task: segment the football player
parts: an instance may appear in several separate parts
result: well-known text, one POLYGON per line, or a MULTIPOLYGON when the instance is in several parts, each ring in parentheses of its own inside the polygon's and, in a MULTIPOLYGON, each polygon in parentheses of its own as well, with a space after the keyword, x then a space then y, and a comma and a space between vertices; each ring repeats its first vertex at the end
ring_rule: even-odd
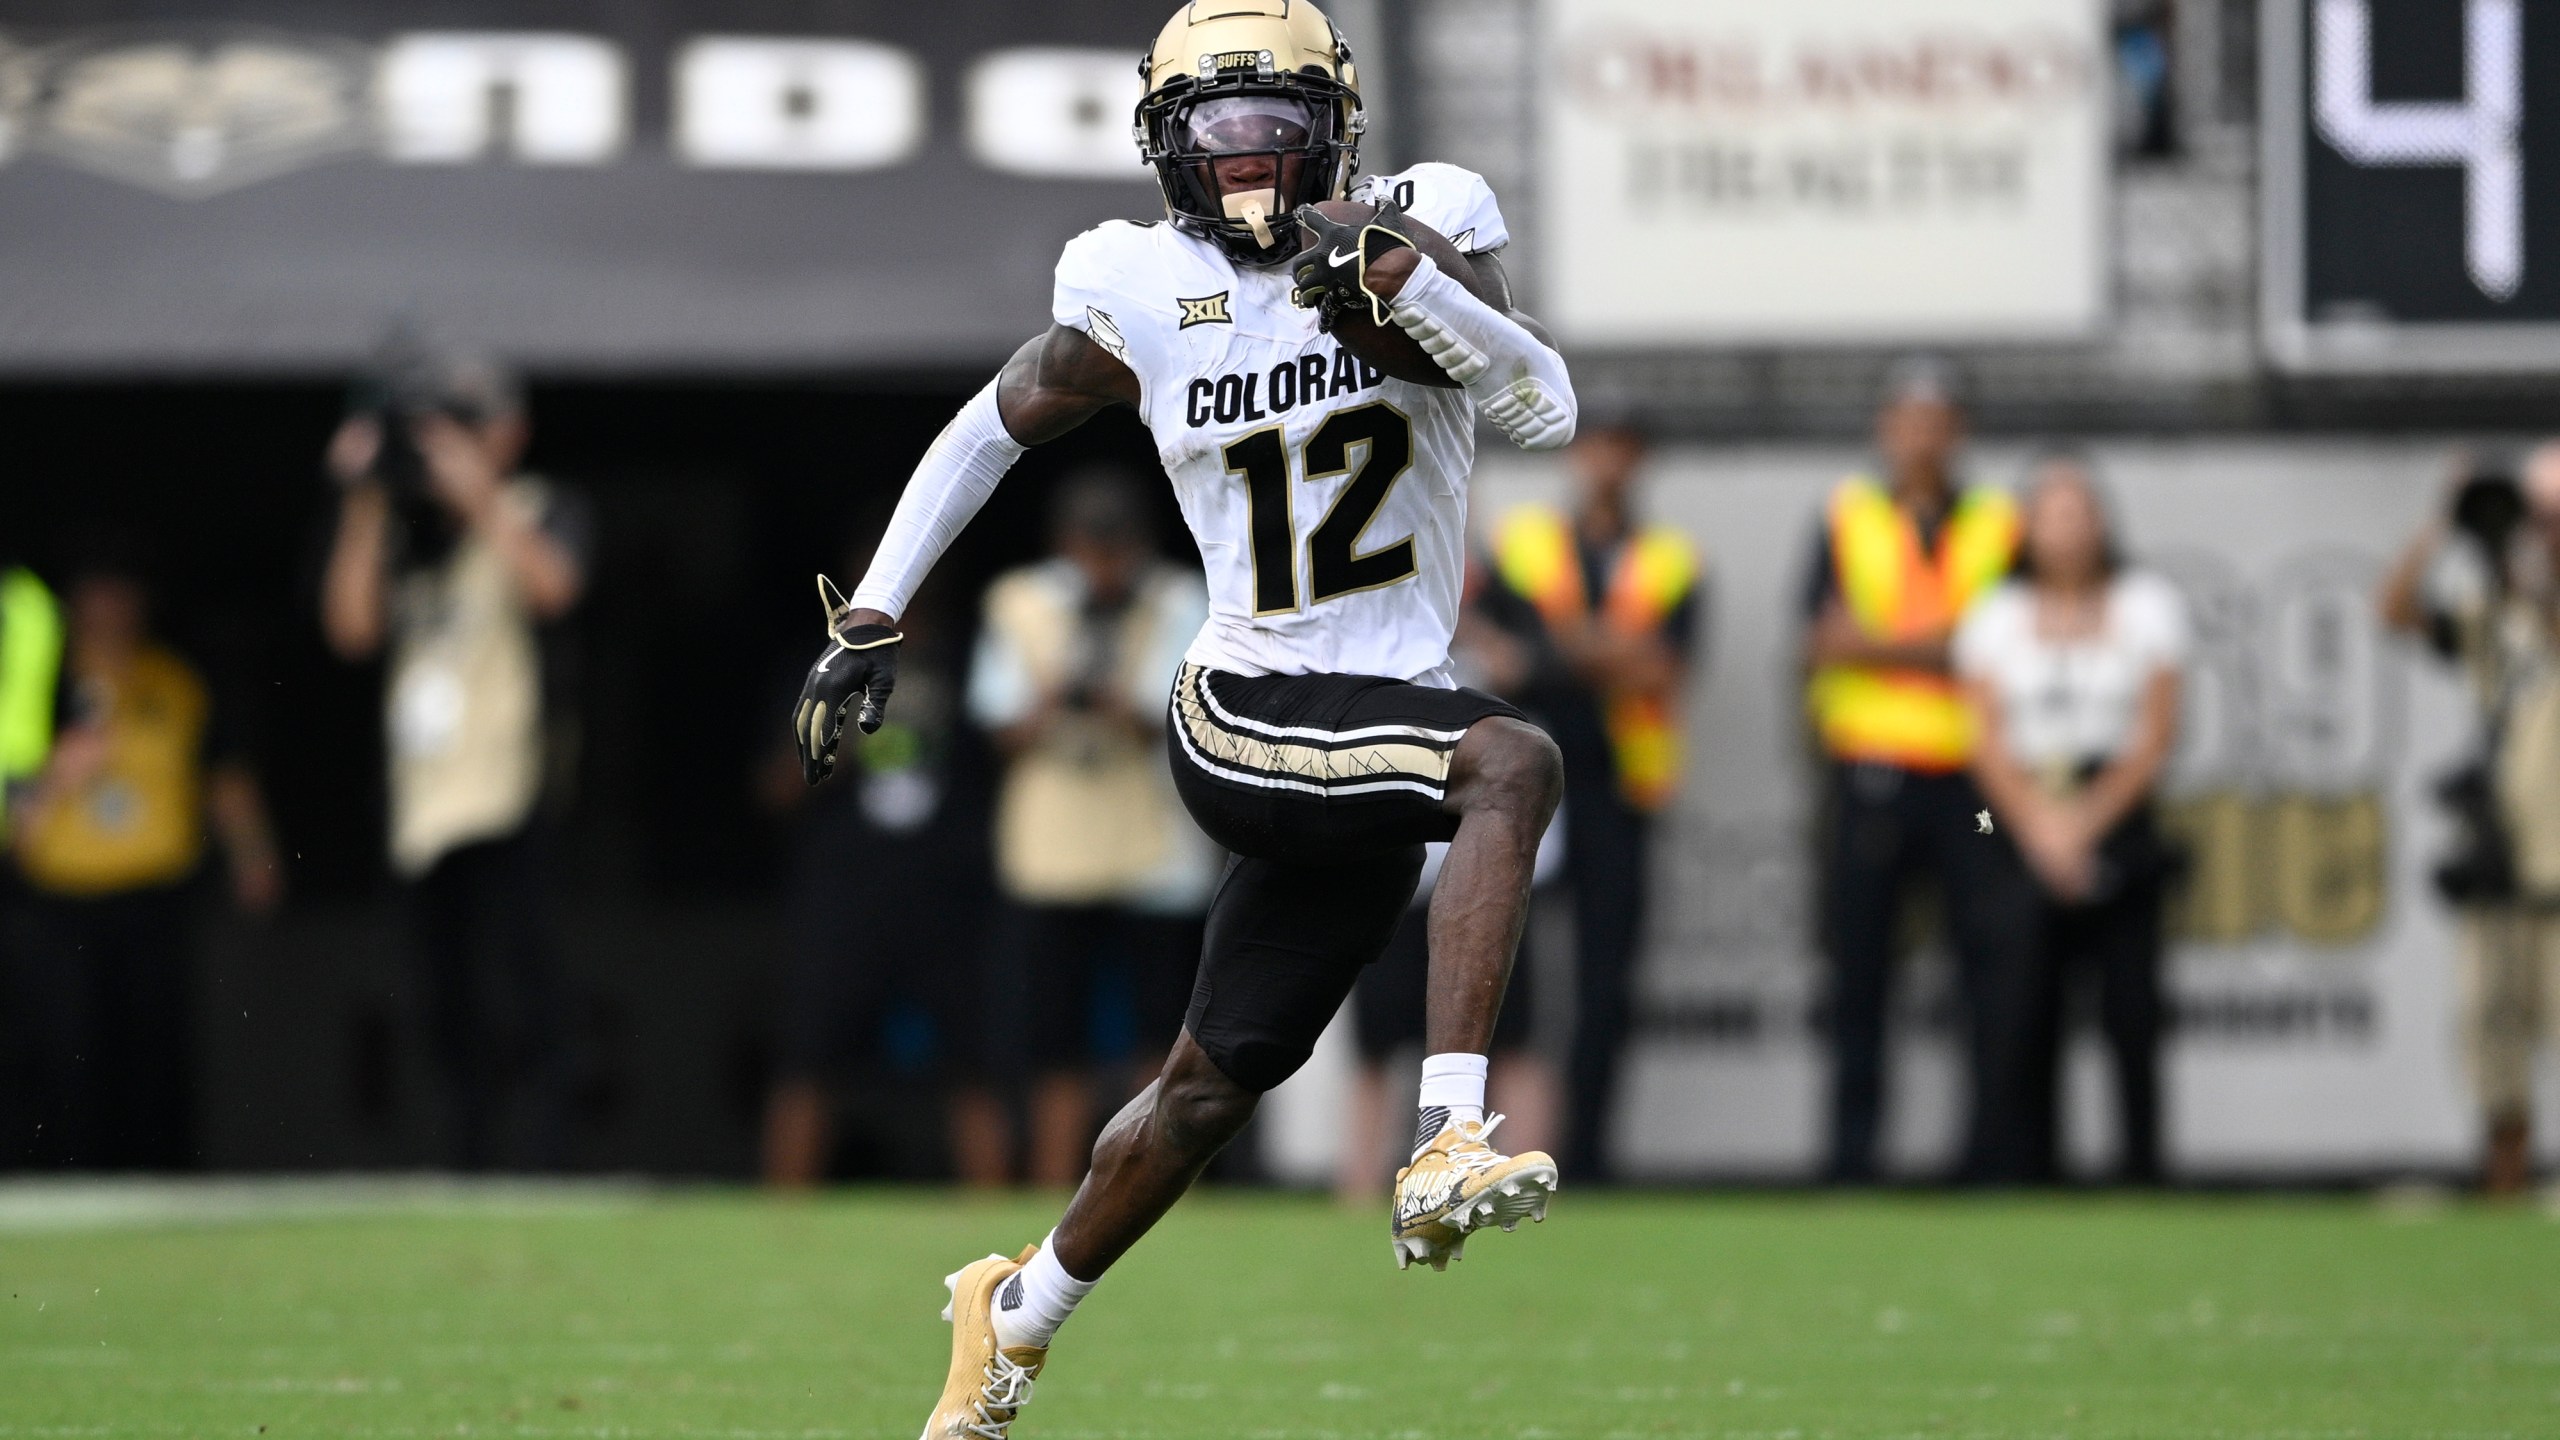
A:
POLYGON ((1270 1090, 1299 1068, 1364 966, 1379 956, 1414 890, 1426 841, 1450 842, 1429 917, 1431 986, 1416 1154, 1399 1176, 1391 1229, 1396 1261, 1444 1268, 1475 1229, 1543 1218, 1557 1171, 1544 1153, 1500 1154, 1483 1107, 1486 1054, 1525 915, 1533 857, 1563 787, 1557 747, 1507 703, 1453 684, 1448 655, 1463 579, 1468 487, 1479 417, 1526 449, 1555 449, 1572 438, 1576 404, 1562 358, 1508 302, 1504 219, 1480 176, 1433 163, 1352 185, 1363 118, 1349 46, 1307 0, 1195 0, 1166 24, 1145 61, 1137 134, 1164 194, 1165 220, 1106 223, 1070 241, 1057 265, 1051 323, 963 408, 920 461, 865 578, 831 609, 828 647, 810 671, 793 721, 809 782, 828 774, 847 714, 867 733, 878 725, 894 684, 899 616, 925 573, 1019 455, 1113 405, 1133 406, 1148 426, 1207 566, 1213 613, 1180 668, 1168 711, 1169 757, 1180 794, 1202 829, 1236 856, 1216 893, 1187 1024, 1158 1079, 1105 1127, 1086 1177, 1054 1231, 1015 1260, 992 1255, 950 1276, 953 1359, 925 1440, 1002 1440, 1030 1395, 1056 1329, 1106 1271, 1170 1208, 1270 1090), (1374 214, 1324 202, 1371 201, 1374 214))

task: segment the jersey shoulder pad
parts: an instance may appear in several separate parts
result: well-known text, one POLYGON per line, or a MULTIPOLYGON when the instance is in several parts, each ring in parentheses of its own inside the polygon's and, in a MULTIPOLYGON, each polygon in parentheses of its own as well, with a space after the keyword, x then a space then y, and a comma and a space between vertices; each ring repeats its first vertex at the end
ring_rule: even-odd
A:
POLYGON ((1440 162, 1421 162, 1399 173, 1370 176, 1355 189, 1354 198, 1369 200, 1390 197, 1417 219, 1446 237, 1463 253, 1484 253, 1502 248, 1510 237, 1492 189, 1482 176, 1463 167, 1440 162))
POLYGON ((1092 228, 1070 240, 1063 249, 1054 276, 1052 318, 1055 323, 1084 332, 1125 363, 1136 365, 1131 347, 1147 338, 1143 333, 1161 323, 1144 302, 1149 290, 1161 289, 1168 258, 1163 253, 1165 236, 1172 233, 1162 225, 1114 220, 1092 228))

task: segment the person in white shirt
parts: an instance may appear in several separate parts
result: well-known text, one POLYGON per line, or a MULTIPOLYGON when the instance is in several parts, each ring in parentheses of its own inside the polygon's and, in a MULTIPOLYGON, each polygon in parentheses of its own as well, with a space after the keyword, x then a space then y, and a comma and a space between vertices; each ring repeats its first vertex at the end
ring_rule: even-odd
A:
POLYGON ((1998 862, 1986 868, 1986 907, 2004 917, 1976 1023, 1985 1026, 1965 1171, 1978 1181, 2014 1183, 2055 1179, 2060 1017, 2075 970, 2095 972, 2101 1024, 2113 1054, 2120 1128, 2118 1179, 2141 1184, 2160 1177, 2158 1048, 2161 1025, 2162 901, 2168 861, 2149 807, 2175 735, 2189 631, 2183 598, 2164 578, 2125 565, 2089 466, 2075 456, 2055 455, 2035 466, 2024 504, 2023 537, 2012 580, 1976 603, 1953 637, 1954 663, 1981 719, 1973 770, 1992 814, 1998 862))

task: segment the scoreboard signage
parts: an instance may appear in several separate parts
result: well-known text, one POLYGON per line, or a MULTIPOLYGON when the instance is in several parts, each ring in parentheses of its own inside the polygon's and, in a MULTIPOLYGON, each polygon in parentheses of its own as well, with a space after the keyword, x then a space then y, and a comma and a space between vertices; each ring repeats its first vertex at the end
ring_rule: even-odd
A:
POLYGON ((369 4, 268 0, 0 0, 0 215, 0 371, 317 369, 363 358, 396 323, 554 371, 974 366, 1000 357, 1045 322, 1052 269, 1063 241, 1100 220, 1162 213, 1130 132, 1139 56, 1163 20, 1164 0, 996 0, 961 6, 849 6, 827 0, 417 0, 369 4))
POLYGON ((2376 371, 2560 370, 2560 12, 2526 0, 2264 0, 2264 323, 2277 362, 2299 370, 2376 371))

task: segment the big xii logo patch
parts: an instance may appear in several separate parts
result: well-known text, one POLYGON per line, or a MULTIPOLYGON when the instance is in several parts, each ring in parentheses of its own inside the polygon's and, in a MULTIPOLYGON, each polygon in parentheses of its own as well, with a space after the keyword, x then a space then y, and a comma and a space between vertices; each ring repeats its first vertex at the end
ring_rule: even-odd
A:
POLYGON ((1179 327, 1186 329, 1199 324, 1221 323, 1232 324, 1232 318, 1228 310, 1229 292, 1220 292, 1210 296, 1199 298, 1177 298, 1184 314, 1179 327))

